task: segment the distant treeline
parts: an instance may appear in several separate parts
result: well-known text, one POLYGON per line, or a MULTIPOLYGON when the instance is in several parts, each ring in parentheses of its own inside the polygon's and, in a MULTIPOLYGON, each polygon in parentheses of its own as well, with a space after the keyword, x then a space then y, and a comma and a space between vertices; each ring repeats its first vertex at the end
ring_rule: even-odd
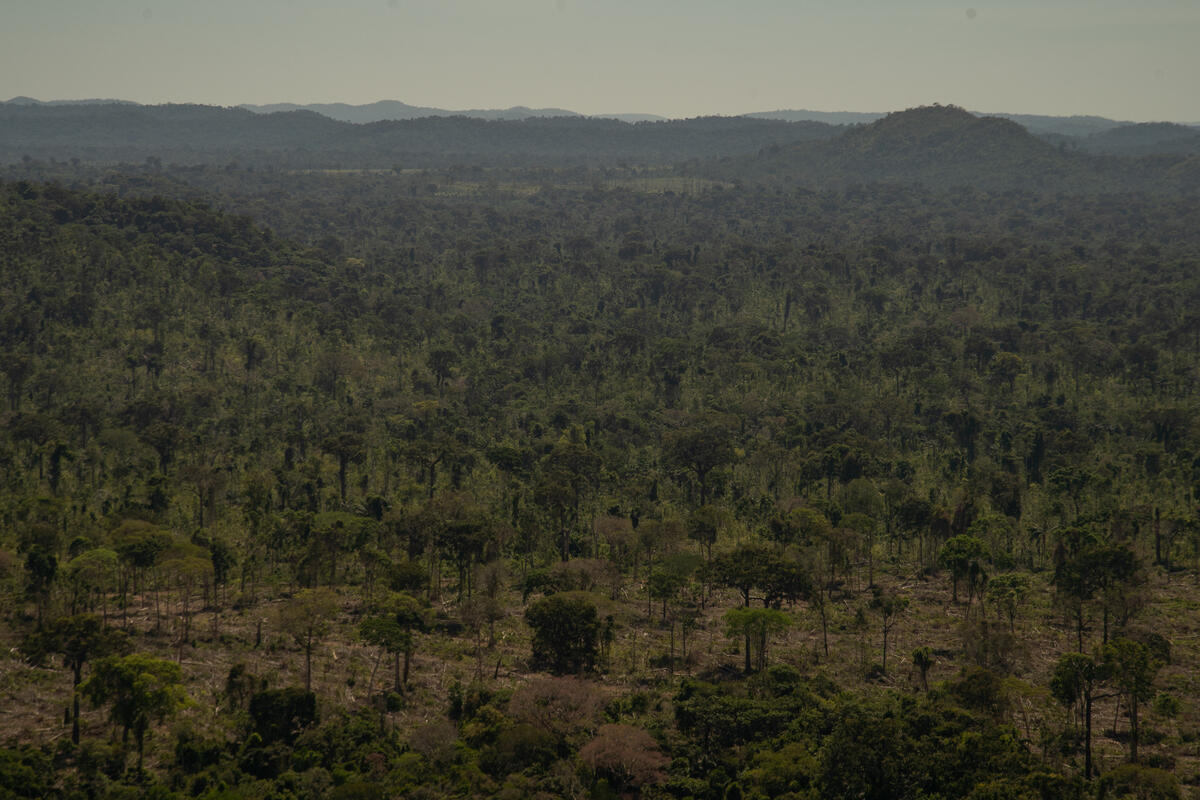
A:
POLYGON ((822 123, 713 117, 678 121, 629 123, 616 120, 570 117, 488 120, 460 117, 434 117, 358 125, 337 121, 306 110, 259 115, 248 110, 194 105, 134 106, 129 105, 39 106, 0 104, 0 162, 16 162, 25 158, 140 163, 149 158, 180 164, 239 162, 244 165, 268 165, 295 168, 340 168, 442 167, 460 164, 491 166, 600 165, 625 161, 662 164, 697 159, 751 154, 769 146, 835 135, 839 129, 822 123))
POLYGON ((43 105, 0 103, 0 163, 60 162, 117 165, 210 165, 286 169, 594 168, 598 167, 673 166, 699 176, 724 180, 763 180, 821 188, 883 181, 938 187, 969 186, 982 189, 1087 192, 1193 190, 1200 185, 1200 131, 1169 123, 1122 126, 1085 136, 1033 133, 1012 120, 977 116, 956 107, 935 106, 895 113, 868 125, 834 126, 820 122, 741 117, 708 117, 685 120, 633 122, 572 116, 490 120, 456 115, 352 125, 306 110, 261 114, 244 109, 191 105, 140 106, 127 104, 43 105))

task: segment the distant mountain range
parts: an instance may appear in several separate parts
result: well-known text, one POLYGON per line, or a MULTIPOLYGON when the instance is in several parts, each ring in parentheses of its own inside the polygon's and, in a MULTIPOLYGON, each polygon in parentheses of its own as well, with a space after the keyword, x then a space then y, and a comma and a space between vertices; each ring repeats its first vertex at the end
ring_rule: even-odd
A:
POLYGON ((306 104, 280 103, 264 105, 243 104, 238 107, 257 113, 263 114, 294 111, 310 111, 340 121, 358 124, 386 121, 407 120, 435 116, 463 116, 475 118, 497 120, 519 120, 537 117, 557 117, 580 116, 574 112, 556 108, 535 109, 521 106, 500 110, 485 110, 481 109, 453 111, 430 107, 412 106, 399 101, 386 100, 362 105, 353 105, 342 103, 318 104, 306 104))
POLYGON ((25 96, 18 96, 9 100, 6 104, 28 106, 53 106, 76 105, 139 105, 135 102, 116 99, 101 99, 61 100, 43 101, 25 96))
POLYGON ((484 109, 450 110, 430 107, 414 106, 392 100, 384 100, 368 104, 356 105, 341 103, 300 105, 288 103, 261 105, 244 104, 238 107, 258 113, 270 113, 301 110, 314 112, 336 120, 358 124, 416 119, 427 117, 460 116, 479 119, 517 121, 531 118, 552 117, 584 117, 615 119, 627 122, 660 121, 667 118, 650 114, 618 114, 586 115, 560 108, 531 108, 524 106, 517 106, 505 109, 484 109))
POLYGON ((1135 156, 1174 154, 1182 153, 1200 155, 1200 128, 1172 123, 1143 123, 1127 125, 1095 133, 1076 141, 1079 147, 1088 152, 1135 156))
POLYGON ((922 184, 933 187, 968 186, 992 190, 1114 191, 1166 187, 1195 191, 1200 188, 1200 159, 1178 152, 1151 158, 1124 158, 1099 153, 1114 142, 1127 143, 1130 150, 1152 140, 1161 143, 1187 141, 1188 132, 1200 138, 1200 132, 1184 126, 1159 127, 1123 126, 1088 137, 1084 140, 1096 146, 1094 152, 1052 144, 1012 120, 999 117, 981 117, 955 106, 929 106, 890 114, 867 125, 852 126, 835 137, 766 149, 758 154, 699 166, 698 171, 713 177, 755 179, 782 183, 823 186, 874 183, 922 184))
MULTIPOLYGON (((408 120, 429 117, 443 117, 458 116, 478 119, 518 121, 531 118, 554 117, 586 117, 598 119, 614 119, 627 122, 666 121, 668 117, 643 113, 583 114, 562 108, 533 108, 518 106, 505 109, 476 109, 456 110, 410 105, 396 100, 382 100, 367 104, 325 103, 301 104, 289 103, 257 104, 242 104, 236 107, 260 114, 266 114, 296 111, 309 111, 338 121, 356 124, 367 124, 375 122, 408 120)), ((141 105, 130 101, 111 99, 96 99, 43 101, 21 95, 1 104, 29 106, 100 105, 141 105)))
MULTIPOLYGON (((75 159, 95 163, 230 164, 292 169, 498 167, 578 167, 681 164, 692 173, 727 179, 763 180, 814 186, 879 182, 919 183, 934 186, 969 185, 988 189, 1039 188, 1049 190, 1113 191, 1163 186, 1195 191, 1200 173, 1200 128, 1167 123, 1104 126, 1102 118, 987 117, 952 106, 930 106, 881 116, 868 123, 841 111, 823 119, 799 119, 800 111, 741 116, 629 122, 613 118, 587 117, 558 109, 510 109, 490 118, 452 114, 373 122, 345 122, 303 107, 268 111, 195 105, 144 106, 120 103, 46 103, 20 98, 0 105, 0 163, 75 159), (1086 135, 1046 132, 1053 120, 1079 131, 1093 130, 1086 135)), ((432 109, 373 103, 374 110, 422 114, 432 109)), ((335 107, 344 117, 366 107, 335 107)))
POLYGON ((599 166, 620 164, 669 164, 687 160, 752 154, 765 147, 835 135, 839 129, 820 123, 720 117, 633 123, 618 120, 572 116, 530 117, 518 120, 441 116, 357 124, 339 121, 305 109, 258 114, 247 109, 192 105, 65 105, 0 103, 0 163, 32 158, 112 163, 140 163, 151 157, 174 164, 229 163, 294 168, 364 168, 478 166, 599 166))
MULTIPOLYGON (((449 110, 429 107, 411 106, 401 102, 388 100, 364 105, 332 104, 277 104, 257 106, 247 104, 239 107, 260 113, 300 110, 311 111, 337 120, 359 124, 392 120, 404 120, 432 116, 458 116, 494 120, 518 120, 537 117, 562 117, 566 116, 613 119, 629 122, 664 121, 669 118, 652 114, 632 114, 628 113, 585 115, 561 108, 545 108, 535 109, 522 106, 499 110, 491 109, 449 110)), ((1178 128, 1200 133, 1200 128, 1172 123, 1136 123, 1095 116, 1059 116, 971 111, 977 116, 998 117, 1014 121, 1036 135, 1078 138, 1098 135, 1116 129, 1140 125, 1173 125, 1178 128)), ((886 112, 815 111, 791 109, 748 113, 743 117, 791 122, 818 122, 833 126, 842 126, 868 124, 886 116, 886 112)), ((1086 149, 1108 152, 1101 149, 1108 140, 1101 138, 1086 149)))
MULTIPOLYGON (((243 104, 236 107, 262 114, 296 111, 310 111, 335 120, 355 124, 437 117, 459 116, 479 119, 512 121, 548 117, 584 117, 596 119, 614 119, 626 122, 667 121, 668 117, 646 113, 619 113, 587 115, 563 108, 534 108, 519 106, 503 109, 476 109, 452 110, 434 107, 416 106, 393 100, 383 100, 366 104, 328 103, 297 104, 293 103, 243 104)), ((1175 125, 1200 132, 1200 123, 1185 125, 1177 123, 1136 123, 1097 116, 1060 116, 972 111, 978 116, 1000 117, 1016 122, 1037 135, 1085 137, 1122 127, 1137 125, 1175 125)), ((887 112, 818 111, 799 109, 786 109, 746 113, 743 117, 790 122, 819 122, 834 126, 868 124, 886 116, 887 112)), ((129 101, 101 99, 43 101, 23 96, 8 100, 8 104, 29 105, 98 105, 107 104, 140 105, 129 101)))
MULTIPOLYGON (((307 110, 341 121, 357 123, 413 119, 430 116, 464 116, 474 118, 498 120, 516 120, 539 117, 587 116, 593 118, 617 119, 625 122, 664 121, 669 118, 651 114, 610 114, 586 115, 560 108, 535 109, 522 106, 499 110, 477 109, 456 111, 427 107, 412 106, 396 101, 381 101, 363 105, 331 104, 278 104, 258 106, 244 105, 239 107, 260 113, 280 111, 307 110)), ((984 112, 972 111, 974 115, 1004 118, 1016 122, 1034 134, 1046 136, 1085 137, 1100 134, 1111 130, 1140 124, 1159 125, 1176 125, 1181 128, 1190 127, 1173 123, 1136 123, 1095 116, 1061 116, 984 112)), ((748 113, 743 117, 791 122, 818 122, 834 126, 869 124, 886 116, 886 112, 834 112, 791 109, 748 113)), ((1199 134, 1200 128, 1192 128, 1199 134)))

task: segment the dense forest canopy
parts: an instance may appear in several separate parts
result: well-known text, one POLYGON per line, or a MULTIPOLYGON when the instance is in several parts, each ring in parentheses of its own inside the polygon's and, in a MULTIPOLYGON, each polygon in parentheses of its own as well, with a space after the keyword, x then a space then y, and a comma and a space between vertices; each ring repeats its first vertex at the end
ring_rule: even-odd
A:
POLYGON ((1200 443, 1200 215, 1187 159, 1100 162, 1044 144, 1014 125, 937 107, 888 118, 825 142, 825 179, 782 148, 737 161, 648 166, 297 170, 210 163, 110 165, 29 159, 6 167, 0 185, 0 589, 3 593, 0 794, 19 797, 592 797, 999 798, 1182 797, 1199 785, 1197 697, 1200 443), (1071 179, 998 187, 990 179, 1051 164, 1071 179))

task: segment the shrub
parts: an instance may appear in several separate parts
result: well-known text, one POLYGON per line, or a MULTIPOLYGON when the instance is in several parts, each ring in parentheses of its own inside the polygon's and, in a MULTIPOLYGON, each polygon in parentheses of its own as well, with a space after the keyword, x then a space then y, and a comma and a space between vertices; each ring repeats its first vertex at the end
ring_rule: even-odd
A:
POLYGON ((525 611, 525 619, 533 630, 532 659, 534 669, 548 669, 557 674, 592 670, 596 659, 599 623, 595 606, 584 598, 555 594, 532 603, 525 611))
POLYGON ((249 711, 254 728, 266 745, 275 742, 292 743, 300 730, 314 723, 317 719, 315 693, 296 687, 258 692, 250 700, 249 711))

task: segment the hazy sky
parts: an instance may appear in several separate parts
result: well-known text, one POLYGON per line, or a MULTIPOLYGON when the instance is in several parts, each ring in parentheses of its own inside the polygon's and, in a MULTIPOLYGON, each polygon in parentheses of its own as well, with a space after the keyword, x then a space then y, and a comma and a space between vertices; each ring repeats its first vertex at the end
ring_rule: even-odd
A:
POLYGON ((675 117, 781 109, 887 111, 937 102, 994 112, 1102 115, 1121 119, 1200 121, 1200 0, 917 0, 338 0, 0 0, 0 100, 24 94, 45 100, 108 97, 151 103, 371 102, 382 98, 452 109, 555 106, 587 113, 648 112, 675 117))

